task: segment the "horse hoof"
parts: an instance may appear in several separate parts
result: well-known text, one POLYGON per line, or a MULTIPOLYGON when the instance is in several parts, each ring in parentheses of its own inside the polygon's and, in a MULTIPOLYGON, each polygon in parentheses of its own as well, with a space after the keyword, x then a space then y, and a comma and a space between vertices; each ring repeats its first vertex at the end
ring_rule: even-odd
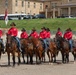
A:
POLYGON ((76 64, 76 62, 74 60, 74 64, 76 64))
POLYGON ((48 64, 51 65, 51 63, 48 64))
POLYGON ((53 65, 53 63, 50 64, 53 65))

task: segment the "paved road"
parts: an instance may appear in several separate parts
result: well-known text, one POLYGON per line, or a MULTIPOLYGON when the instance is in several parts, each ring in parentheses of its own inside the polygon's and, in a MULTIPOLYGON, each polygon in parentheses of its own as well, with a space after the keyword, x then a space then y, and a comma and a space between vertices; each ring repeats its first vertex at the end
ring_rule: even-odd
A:
MULTIPOLYGON (((11 60, 11 65, 9 68, 7 65, 7 55, 5 54, 6 55, 2 55, 2 57, 0 61, 0 66, 1 64, 0 69, 0 75, 76 75, 76 65, 73 61, 73 57, 71 53, 70 54, 70 62, 67 64, 62 64, 61 61, 61 55, 60 52, 57 58, 57 63, 53 64, 49 64, 48 62, 47 63, 43 63, 39 65, 34 64, 32 65, 28 64, 30 65, 24 64, 20 64, 22 65, 18 66, 17 63, 15 67, 12 67, 12 57, 11 60)), ((48 58, 46 54, 46 61, 49 61, 48 60, 48 58)), ((17 57, 16 60, 17 62, 17 57)), ((35 62, 35 57, 34 60, 35 62)), ((22 59, 21 60, 22 62, 22 59)))

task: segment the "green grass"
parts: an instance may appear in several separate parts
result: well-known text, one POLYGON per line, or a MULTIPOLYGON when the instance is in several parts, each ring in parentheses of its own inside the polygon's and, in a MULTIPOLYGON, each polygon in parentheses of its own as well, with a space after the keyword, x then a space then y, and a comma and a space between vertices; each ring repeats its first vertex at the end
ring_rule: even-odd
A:
POLYGON ((3 28, 9 28, 10 27, 10 23, 13 22, 15 22, 17 26, 18 29, 25 28, 26 30, 30 30, 34 27, 38 30, 42 29, 40 28, 44 26, 50 28, 50 30, 52 30, 56 31, 58 27, 62 28, 60 29, 64 31, 65 30, 70 27, 73 31, 76 31, 76 19, 74 18, 69 18, 71 19, 67 18, 62 18, 64 19, 36 19, 22 20, 11 20, 9 21, 7 26, 6 27, 5 22, 0 20, 0 27, 3 28))

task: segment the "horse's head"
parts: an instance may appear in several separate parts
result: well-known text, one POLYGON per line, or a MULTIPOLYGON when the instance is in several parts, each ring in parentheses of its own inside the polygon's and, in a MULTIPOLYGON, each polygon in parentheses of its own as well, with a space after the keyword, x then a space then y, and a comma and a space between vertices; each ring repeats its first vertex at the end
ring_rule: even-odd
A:
POLYGON ((12 40, 12 36, 8 34, 5 36, 7 36, 6 39, 7 43, 9 43, 10 44, 12 40))

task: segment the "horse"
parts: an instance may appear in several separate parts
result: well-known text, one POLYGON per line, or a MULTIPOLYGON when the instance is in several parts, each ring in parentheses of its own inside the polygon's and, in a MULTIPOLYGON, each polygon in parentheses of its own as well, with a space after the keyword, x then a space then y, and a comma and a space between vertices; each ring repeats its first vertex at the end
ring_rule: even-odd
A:
POLYGON ((19 65, 21 61, 20 60, 20 51, 18 49, 17 42, 14 38, 14 37, 8 34, 6 36, 6 47, 5 51, 7 52, 8 58, 8 66, 10 66, 10 54, 12 54, 13 66, 15 66, 15 53, 19 54, 18 55, 18 65, 19 65))
POLYGON ((73 42, 73 49, 72 53, 74 57, 74 61, 76 61, 76 39, 74 39, 73 42))
POLYGON ((69 42, 62 37, 59 37, 56 39, 57 49, 60 50, 62 57, 62 63, 68 63, 69 61, 69 42))
POLYGON ((23 62, 25 63, 24 55, 26 54, 27 58, 27 65, 28 63, 28 57, 30 57, 30 63, 33 64, 33 45, 30 43, 28 38, 26 39, 21 39, 20 42, 21 42, 22 54, 23 62))
POLYGON ((55 40, 50 40, 50 43, 48 48, 47 53, 49 59, 49 63, 52 62, 56 63, 56 57, 58 54, 58 52, 56 44, 54 41, 55 40), (51 57, 51 61, 50 59, 51 57), (53 59, 54 59, 54 60, 53 61, 53 59))
MULTIPOLYGON (((38 60, 37 59, 39 58, 41 64, 41 59, 43 59, 44 56, 44 49, 41 40, 39 38, 35 38, 31 36, 29 39, 30 39, 32 44, 33 44, 33 49, 36 56, 36 65, 38 63, 38 60)), ((44 58, 45 59, 45 58, 44 58)), ((45 60, 44 61, 45 61, 45 60)))

